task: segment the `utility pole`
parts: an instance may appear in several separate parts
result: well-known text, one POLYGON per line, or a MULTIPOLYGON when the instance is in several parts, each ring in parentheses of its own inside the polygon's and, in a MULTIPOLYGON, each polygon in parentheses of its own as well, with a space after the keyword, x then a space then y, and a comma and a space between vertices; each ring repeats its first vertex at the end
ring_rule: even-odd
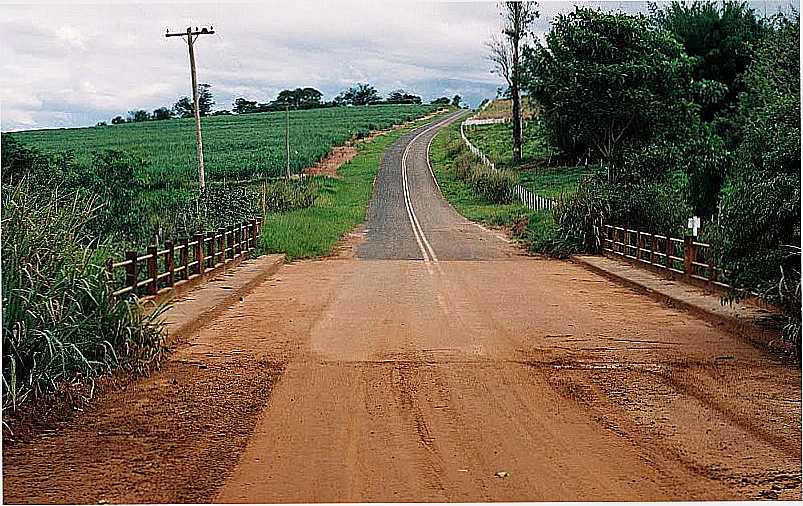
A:
POLYGON ((200 191, 203 193, 205 189, 205 172, 201 128, 199 104, 199 99, 197 86, 196 67, 194 49, 194 41, 201 35, 210 35, 216 33, 210 25, 209 29, 205 28, 192 30, 191 27, 187 27, 186 32, 172 33, 167 30, 165 37, 186 37, 185 41, 187 42, 189 50, 190 67, 195 121, 196 146, 198 165, 200 191))
POLYGON ((291 176, 290 169, 290 158, 289 135, 289 104, 287 104, 285 110, 285 134, 286 168, 286 176, 289 181, 291 176))

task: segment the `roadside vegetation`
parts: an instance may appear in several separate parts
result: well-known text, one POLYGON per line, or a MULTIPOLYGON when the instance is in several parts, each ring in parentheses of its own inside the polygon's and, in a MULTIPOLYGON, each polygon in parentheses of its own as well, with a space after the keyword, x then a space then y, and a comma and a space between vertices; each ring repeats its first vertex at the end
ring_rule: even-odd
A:
POLYGON ((593 228, 603 222, 663 234, 684 235, 687 217, 702 217, 702 240, 713 243, 718 267, 728 271, 728 281, 736 287, 730 294, 731 301, 756 292, 766 301, 782 307, 788 319, 785 336, 800 346, 800 148, 799 13, 762 18, 747 3, 697 1, 650 5, 649 14, 630 14, 583 7, 556 16, 545 39, 525 38, 519 70, 521 89, 537 107, 538 116, 524 125, 522 163, 516 163, 515 132, 504 124, 469 129, 470 140, 502 165, 518 172, 521 183, 538 193, 558 199, 557 206, 551 214, 554 225, 542 227, 543 237, 530 242, 548 252, 597 251, 600 245, 593 228), (543 164, 547 152, 547 171, 532 166, 543 164))
POLYGON ((120 369, 144 374, 158 365, 162 350, 162 330, 154 320, 158 313, 146 316, 137 305, 113 299, 103 266, 109 243, 93 234, 91 221, 97 217, 97 201, 75 191, 38 188, 24 181, 12 186, 4 186, 2 193, 2 231, 3 409, 13 409, 30 399, 65 394, 73 383, 90 382, 94 376, 120 369))

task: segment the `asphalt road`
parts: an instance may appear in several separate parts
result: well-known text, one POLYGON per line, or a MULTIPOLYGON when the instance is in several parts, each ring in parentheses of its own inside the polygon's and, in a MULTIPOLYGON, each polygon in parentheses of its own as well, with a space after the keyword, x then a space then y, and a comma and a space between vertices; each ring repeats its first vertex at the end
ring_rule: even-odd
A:
POLYGON ((431 141, 441 128, 462 117, 466 113, 459 111, 454 114, 406 134, 387 150, 382 160, 368 212, 365 242, 357 247, 357 257, 363 259, 421 260, 428 262, 459 260, 478 260, 508 257, 514 254, 503 239, 467 220, 454 210, 442 196, 431 169, 428 156, 431 141))

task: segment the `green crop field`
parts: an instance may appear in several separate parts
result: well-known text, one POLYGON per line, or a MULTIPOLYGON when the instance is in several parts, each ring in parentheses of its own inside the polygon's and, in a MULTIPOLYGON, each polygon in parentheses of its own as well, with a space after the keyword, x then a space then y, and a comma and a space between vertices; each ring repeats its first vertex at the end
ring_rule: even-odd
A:
MULTIPOLYGON (((113 149, 126 151, 148 162, 149 166, 144 174, 136 174, 143 184, 170 183, 193 183, 197 177, 194 129, 194 119, 188 118, 83 128, 38 130, 11 133, 19 141, 48 153, 72 151, 79 163, 89 162, 94 151, 113 149)), ((207 178, 211 180, 246 179, 258 176, 274 176, 283 174, 285 166, 285 112, 270 112, 241 115, 213 116, 202 118, 202 127, 207 178)), ((325 156, 333 146, 342 144, 351 138, 364 136, 372 130, 384 129, 436 110, 436 105, 374 105, 358 107, 343 107, 290 111, 289 122, 292 172, 299 172, 325 156)))

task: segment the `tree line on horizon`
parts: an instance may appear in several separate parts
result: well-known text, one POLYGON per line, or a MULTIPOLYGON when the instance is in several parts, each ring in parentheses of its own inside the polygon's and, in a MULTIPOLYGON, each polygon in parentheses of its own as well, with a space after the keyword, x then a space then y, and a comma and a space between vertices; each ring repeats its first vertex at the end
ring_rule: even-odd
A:
MULTIPOLYGON (((331 101, 322 101, 323 93, 313 87, 308 87, 282 90, 274 100, 264 103, 242 97, 235 99, 230 110, 213 110, 215 103, 210 84, 202 83, 198 85, 200 117, 211 116, 267 112, 283 110, 287 108, 298 110, 329 107, 375 105, 382 104, 423 104, 422 98, 401 88, 390 92, 384 99, 373 85, 366 83, 359 83, 341 92, 331 101)), ((164 120, 176 118, 189 118, 194 116, 194 105, 191 97, 183 96, 171 107, 160 107, 150 112, 144 109, 130 110, 125 118, 120 114, 111 119, 111 125, 164 120)), ((459 107, 462 101, 460 94, 450 98, 444 96, 434 99, 429 104, 446 106, 451 105, 459 107)), ((106 126, 107 122, 100 122, 95 126, 106 126)))

